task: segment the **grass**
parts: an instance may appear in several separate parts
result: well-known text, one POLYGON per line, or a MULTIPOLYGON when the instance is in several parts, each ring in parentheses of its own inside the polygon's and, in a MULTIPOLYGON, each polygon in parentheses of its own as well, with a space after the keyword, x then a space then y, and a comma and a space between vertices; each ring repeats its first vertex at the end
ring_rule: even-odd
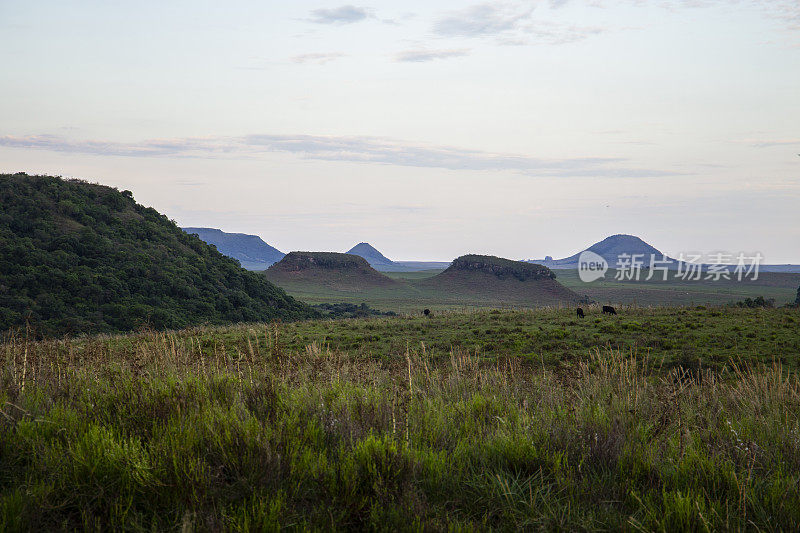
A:
MULTIPOLYGON (((541 306, 531 302, 523 293, 513 293, 485 290, 481 283, 468 284, 458 287, 437 288, 429 283, 430 279, 443 270, 429 270, 417 272, 387 272, 381 273, 399 282, 392 286, 375 286, 356 280, 359 290, 335 290, 329 280, 319 283, 306 281, 272 280, 295 298, 313 304, 340 302, 359 304, 364 303, 376 309, 401 313, 413 313, 425 307, 440 311, 476 308, 533 308, 541 306)), ((606 275, 606 279, 588 283, 581 282, 575 270, 555 270, 557 281, 580 296, 586 296, 602 304, 636 304, 642 306, 717 306, 760 296, 774 299, 779 306, 794 301, 800 284, 800 274, 776 273, 759 273, 759 280, 742 282, 730 281, 687 281, 671 278, 667 281, 614 281, 615 270, 610 270, 606 275)), ((345 275, 340 282, 345 288, 349 280, 345 275)))
MULTIPOLYGON (((175 334, 175 342, 188 343, 205 354, 235 358, 241 353, 249 353, 257 336, 262 346, 253 345, 253 350, 264 350, 265 338, 277 336, 280 350, 303 352, 309 344, 365 360, 403 359, 407 345, 416 346, 425 343, 428 356, 436 360, 447 359, 452 350, 467 352, 488 360, 515 358, 541 366, 554 367, 572 364, 594 350, 610 349, 637 352, 639 357, 661 366, 707 367, 720 368, 731 361, 749 365, 777 361, 788 368, 797 369, 800 350, 800 315, 793 309, 687 308, 637 308, 620 306, 618 316, 602 315, 597 307, 584 307, 587 317, 578 320, 573 309, 543 309, 532 311, 475 310, 471 312, 437 312, 429 319, 421 315, 357 320, 330 320, 294 322, 266 328, 262 325, 187 329, 175 334)), ((135 335, 74 340, 71 345, 76 354, 104 349, 125 358, 135 358, 141 341, 135 335)))
POLYGON ((7 338, 0 349, 0 530, 84 529, 177 530, 369 529, 374 530, 596 529, 601 530, 797 530, 800 525, 800 381, 797 376, 797 310, 727 309, 624 309, 618 317, 589 316, 581 323, 559 310, 446 314, 429 319, 409 317, 249 325, 32 342, 23 335, 7 338), (663 347, 669 342, 696 348, 697 364, 683 364, 663 347), (515 337, 541 343, 533 358, 520 352, 515 337), (547 347, 549 342, 567 342, 571 357, 547 347), (643 333, 662 348, 639 344, 643 333), (725 348, 739 333, 745 334, 738 346, 725 348), (614 339, 602 345, 595 333, 614 339))
POLYGON ((399 280, 401 279, 410 280, 425 279, 430 278, 444 271, 444 269, 430 269, 426 270, 404 272, 400 271, 396 272, 380 272, 383 274, 393 279, 399 280))
POLYGON ((760 296, 774 299, 778 305, 794 302, 800 282, 800 274, 760 272, 757 281, 745 280, 741 282, 734 280, 708 280, 686 281, 673 277, 675 272, 670 272, 668 281, 662 281, 658 272, 652 280, 646 281, 647 272, 643 272, 641 281, 615 281, 616 269, 607 271, 604 279, 588 283, 581 282, 576 270, 555 270, 559 282, 581 295, 586 295, 599 302, 610 303, 637 303, 641 305, 720 305, 760 296))

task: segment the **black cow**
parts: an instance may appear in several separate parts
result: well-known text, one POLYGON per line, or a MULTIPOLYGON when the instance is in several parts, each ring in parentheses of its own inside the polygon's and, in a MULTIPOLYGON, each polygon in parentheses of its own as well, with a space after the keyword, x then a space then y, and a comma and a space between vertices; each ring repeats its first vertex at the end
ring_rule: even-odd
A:
POLYGON ((584 313, 583 309, 579 307, 578 309, 577 307, 577 314, 578 318, 584 318, 584 313))
POLYGON ((428 317, 432 314, 431 313, 430 309, 426 309, 428 308, 424 309, 423 314, 427 317, 428 317))
POLYGON ((605 304, 602 308, 602 313, 605 314, 617 315, 615 308, 611 306, 606 306, 605 304))

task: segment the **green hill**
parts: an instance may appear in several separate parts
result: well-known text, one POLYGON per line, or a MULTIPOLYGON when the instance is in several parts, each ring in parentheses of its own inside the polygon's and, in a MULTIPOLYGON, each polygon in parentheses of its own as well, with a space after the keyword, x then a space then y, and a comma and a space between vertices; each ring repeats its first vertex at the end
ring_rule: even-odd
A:
POLYGON ((300 286, 309 286, 324 287, 337 291, 358 292, 377 287, 389 287, 397 285, 398 283, 377 271, 370 266, 366 259, 356 255, 332 252, 290 252, 280 261, 272 266, 263 274, 271 281, 283 287, 300 286))
POLYGON ((470 254, 456 258, 448 268, 441 274, 464 271, 471 272, 481 272, 490 274, 502 280, 514 278, 519 281, 550 279, 555 279, 556 275, 548 268, 540 265, 511 260, 492 256, 470 254))
POLYGON ((486 298, 489 294, 494 299, 512 304, 537 306, 574 303, 581 299, 578 295, 555 280, 556 276, 551 270, 544 266, 491 256, 475 255, 466 255, 455 259, 449 268, 441 273, 417 283, 418 287, 445 293, 466 299, 473 298, 486 298))
POLYGON ((56 177, 1 174, 0 179, 0 331, 30 323, 40 335, 53 335, 124 331, 147 325, 160 329, 179 328, 194 324, 295 319, 315 316, 316 312, 268 282, 261 275, 243 270, 239 265, 196 237, 185 233, 164 215, 136 203, 130 192, 75 180, 64 180, 56 177))

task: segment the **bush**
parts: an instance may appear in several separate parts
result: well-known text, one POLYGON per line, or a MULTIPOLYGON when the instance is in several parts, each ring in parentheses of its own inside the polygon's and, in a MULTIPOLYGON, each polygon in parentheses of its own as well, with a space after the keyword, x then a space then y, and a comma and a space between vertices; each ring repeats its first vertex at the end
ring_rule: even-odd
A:
POLYGON ((747 298, 743 301, 740 301, 735 304, 737 307, 746 308, 773 308, 775 303, 775 299, 766 299, 762 296, 759 296, 754 299, 752 298, 747 298))

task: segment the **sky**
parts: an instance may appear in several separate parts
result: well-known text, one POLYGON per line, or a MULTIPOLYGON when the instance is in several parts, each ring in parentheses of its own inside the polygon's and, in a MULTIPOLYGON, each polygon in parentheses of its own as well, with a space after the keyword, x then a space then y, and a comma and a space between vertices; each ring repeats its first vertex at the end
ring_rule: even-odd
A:
POLYGON ((516 259, 568 256, 612 234, 635 234, 673 257, 682 252, 762 253, 766 263, 800 263, 800 4, 794 0, 574 0, 475 2, 433 0, 396 2, 137 0, 0 0, 0 171, 75 177, 132 191, 138 202, 156 208, 182 226, 202 226, 258 235, 281 250, 344 251, 365 240, 394 260, 448 260, 466 253, 483 253, 516 259))

